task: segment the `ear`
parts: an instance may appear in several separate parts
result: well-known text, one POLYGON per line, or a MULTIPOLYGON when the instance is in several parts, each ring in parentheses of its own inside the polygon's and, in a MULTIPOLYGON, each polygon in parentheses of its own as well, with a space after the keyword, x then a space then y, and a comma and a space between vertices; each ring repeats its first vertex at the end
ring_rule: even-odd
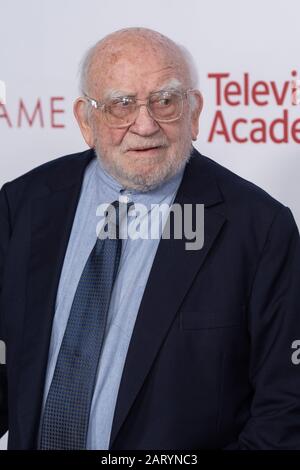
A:
POLYGON ((193 98, 195 101, 192 107, 191 114, 191 119, 192 139, 194 142, 195 140, 196 142, 199 131, 199 119, 203 106, 203 97, 200 91, 196 90, 193 94, 193 98))
POLYGON ((84 139, 87 144, 90 148, 94 148, 94 140, 92 128, 87 117, 87 108, 88 104, 84 98, 80 97, 74 101, 73 109, 74 115, 77 121, 84 139))

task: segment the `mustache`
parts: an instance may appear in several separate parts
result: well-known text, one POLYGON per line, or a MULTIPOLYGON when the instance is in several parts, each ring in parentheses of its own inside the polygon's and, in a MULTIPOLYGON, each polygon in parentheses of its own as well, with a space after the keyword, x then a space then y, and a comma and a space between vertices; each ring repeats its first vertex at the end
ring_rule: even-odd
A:
POLYGON ((161 147, 166 148, 169 144, 168 140, 160 138, 161 139, 137 140, 133 141, 124 143, 122 147, 122 151, 125 152, 132 150, 143 150, 152 148, 157 147, 161 147))

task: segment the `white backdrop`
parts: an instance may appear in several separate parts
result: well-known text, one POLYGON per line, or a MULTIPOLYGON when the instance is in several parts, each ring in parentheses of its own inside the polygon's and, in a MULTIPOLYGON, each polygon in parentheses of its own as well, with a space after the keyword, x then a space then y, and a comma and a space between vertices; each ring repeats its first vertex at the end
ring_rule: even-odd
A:
MULTIPOLYGON (((236 0, 171 0, 25 0, 0 0, 0 80, 6 85, 6 103, 0 106, 0 185, 22 174, 37 165, 65 154, 80 151, 86 148, 72 114, 72 102, 77 96, 78 63, 87 48, 108 33, 127 26, 143 26, 158 30, 186 46, 195 57, 205 104, 201 118, 200 133, 196 146, 199 150, 245 178, 253 181, 292 209, 297 222, 300 227, 300 190, 298 182, 300 171, 299 145, 300 141, 300 103, 300 82, 299 26, 300 0, 254 0, 247 2, 236 0), (273 136, 268 132, 273 120, 282 119, 285 114, 288 121, 284 135, 283 122, 273 122, 273 136), (209 75, 230 74, 219 79, 221 90, 217 90, 217 80, 209 75), (235 138, 232 138, 232 125, 235 125, 235 138), (262 126, 266 126, 266 136, 263 135, 262 126), (226 142, 224 125, 228 133, 226 142), (221 103, 217 101, 219 91, 221 103)), ((0 447, 5 448, 5 438, 0 441, 0 447)))

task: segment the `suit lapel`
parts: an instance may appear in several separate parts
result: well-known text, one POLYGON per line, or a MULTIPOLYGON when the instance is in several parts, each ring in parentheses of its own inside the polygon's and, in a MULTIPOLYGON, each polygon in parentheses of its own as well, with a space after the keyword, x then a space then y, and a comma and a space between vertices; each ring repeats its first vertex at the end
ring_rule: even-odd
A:
POLYGON ((161 239, 141 303, 129 347, 124 367, 117 400, 110 440, 110 449, 114 442, 138 393, 150 370, 161 345, 192 282, 209 252, 226 219, 223 212, 222 196, 214 178, 204 163, 205 157, 199 156, 198 152, 194 151, 193 157, 187 165, 183 179, 174 202, 179 204, 192 203, 205 204, 205 213, 204 218, 205 234, 204 245, 201 250, 190 251, 185 249, 186 239, 161 239))
POLYGON ((18 410, 19 423, 23 448, 33 448, 39 423, 40 409, 42 399, 52 325, 55 308, 56 294, 64 258, 80 193, 83 175, 86 166, 94 155, 93 151, 87 151, 73 159, 71 164, 67 164, 64 172, 64 167, 50 177, 44 188, 44 196, 33 201, 31 207, 31 248, 29 260, 26 312, 24 322, 22 351, 20 373, 18 410))

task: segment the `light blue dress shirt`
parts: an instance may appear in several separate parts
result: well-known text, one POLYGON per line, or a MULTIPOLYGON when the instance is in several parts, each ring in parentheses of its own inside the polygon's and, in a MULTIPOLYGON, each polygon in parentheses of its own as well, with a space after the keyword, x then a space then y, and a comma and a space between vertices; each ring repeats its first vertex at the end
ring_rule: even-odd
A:
MULTIPOLYGON (((115 407, 121 378, 130 341, 140 304, 160 239, 128 238, 122 241, 122 253, 118 272, 112 294, 107 320, 104 342, 99 362, 96 382, 91 407, 87 439, 87 449, 108 449, 115 407)), ((96 228, 100 221, 97 208, 100 204, 109 203, 119 199, 120 195, 125 194, 135 203, 144 204, 147 208, 147 213, 141 225, 141 233, 149 226, 150 218, 158 223, 158 213, 153 205, 162 204, 172 204, 181 181, 184 169, 168 181, 156 188, 145 193, 125 190, 113 177, 106 172, 98 159, 94 158, 87 166, 84 176, 79 200, 64 261, 57 294, 48 360, 43 402, 44 407, 54 371, 60 347, 77 286, 85 264, 96 241, 97 233, 96 228)), ((128 228, 134 223, 135 217, 128 217, 128 228)))

